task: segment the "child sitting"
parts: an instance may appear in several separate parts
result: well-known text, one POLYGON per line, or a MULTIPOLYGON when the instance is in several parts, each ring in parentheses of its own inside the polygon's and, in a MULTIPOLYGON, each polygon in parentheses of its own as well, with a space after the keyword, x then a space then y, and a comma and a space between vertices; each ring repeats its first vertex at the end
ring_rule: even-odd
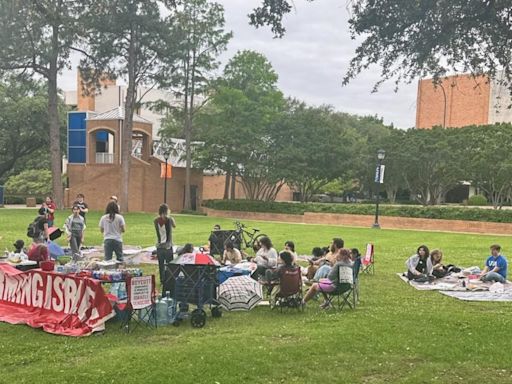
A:
POLYGON ((20 240, 16 240, 16 241, 13 245, 15 249, 14 252, 15 254, 19 254, 23 253, 26 254, 26 249, 24 248, 24 244, 25 245, 23 240, 19 239, 20 240))
MULTIPOLYGON (((288 251, 282 251, 279 255, 280 260, 280 264, 279 268, 273 270, 267 269, 265 275, 267 283, 268 282, 279 280, 286 271, 293 270, 299 267, 294 267, 293 262, 293 255, 288 251)), ((271 308, 275 305, 276 297, 280 291, 280 285, 278 284, 276 285, 271 285, 270 292, 270 304, 271 308)))

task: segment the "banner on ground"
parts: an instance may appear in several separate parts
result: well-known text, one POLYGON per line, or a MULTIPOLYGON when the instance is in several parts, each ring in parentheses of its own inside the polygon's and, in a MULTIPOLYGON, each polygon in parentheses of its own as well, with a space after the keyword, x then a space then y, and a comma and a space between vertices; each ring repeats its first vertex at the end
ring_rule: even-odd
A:
POLYGON ((85 336, 97 331, 104 329, 104 323, 114 315, 111 305, 105 294, 100 282, 89 278, 69 276, 56 273, 33 270, 22 272, 7 264, 0 264, 0 321, 16 324, 26 324, 35 328, 41 328, 45 331, 51 333, 70 336, 85 336))

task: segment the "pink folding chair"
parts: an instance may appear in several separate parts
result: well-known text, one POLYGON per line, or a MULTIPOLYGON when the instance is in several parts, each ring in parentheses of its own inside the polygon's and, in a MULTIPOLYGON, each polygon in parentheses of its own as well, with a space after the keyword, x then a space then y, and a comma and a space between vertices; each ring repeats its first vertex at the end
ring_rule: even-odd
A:
POLYGON ((364 273, 370 274, 374 275, 374 246, 372 243, 368 243, 366 247, 366 251, 364 257, 362 258, 361 265, 361 271, 364 273))

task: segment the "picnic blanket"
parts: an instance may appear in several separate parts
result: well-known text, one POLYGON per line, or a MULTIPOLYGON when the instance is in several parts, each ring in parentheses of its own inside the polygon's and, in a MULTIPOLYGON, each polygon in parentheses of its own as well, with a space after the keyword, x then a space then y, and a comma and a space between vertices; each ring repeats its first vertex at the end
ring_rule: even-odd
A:
MULTIPOLYGON (((469 291, 440 291, 441 294, 461 300, 468 301, 484 301, 505 302, 512 301, 512 288, 510 288, 501 293, 485 291, 479 291, 475 292, 469 291)), ((504 286, 510 285, 509 283, 504 286)))
POLYGON ((397 273, 400 279, 418 290, 435 290, 440 292, 441 294, 461 300, 468 301, 498 301, 496 302, 512 301, 512 283, 508 281, 504 284, 488 282, 483 282, 474 279, 470 280, 458 274, 454 274, 440 279, 436 279, 430 282, 422 282, 409 281, 403 273, 397 273), (492 292, 495 290, 503 291, 501 292, 492 292))
POLYGON ((418 282, 411 280, 411 281, 402 273, 397 273, 400 279, 413 287, 418 290, 431 290, 454 291, 466 291, 466 288, 462 286, 462 282, 456 277, 449 276, 440 279, 436 279, 430 282, 418 282))

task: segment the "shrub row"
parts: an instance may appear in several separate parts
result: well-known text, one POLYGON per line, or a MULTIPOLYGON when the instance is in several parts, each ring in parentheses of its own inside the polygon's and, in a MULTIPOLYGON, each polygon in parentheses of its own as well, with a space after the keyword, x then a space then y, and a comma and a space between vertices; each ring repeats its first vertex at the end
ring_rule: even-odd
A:
MULTIPOLYGON (((375 212, 375 204, 340 204, 318 203, 272 202, 241 200, 209 200, 202 203, 206 207, 219 210, 223 210, 278 213, 289 214, 302 215, 307 212, 373 215, 375 212)), ((414 206, 393 206, 384 204, 380 206, 380 215, 385 216, 440 219, 508 223, 512 223, 512 210, 499 210, 478 208, 458 207, 436 206, 432 207, 414 206)))

